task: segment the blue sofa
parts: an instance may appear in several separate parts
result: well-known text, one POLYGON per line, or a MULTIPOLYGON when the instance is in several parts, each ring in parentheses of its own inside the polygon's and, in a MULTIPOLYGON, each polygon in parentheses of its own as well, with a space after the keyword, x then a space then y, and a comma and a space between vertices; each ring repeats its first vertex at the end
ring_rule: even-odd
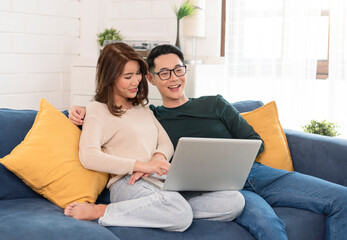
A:
MULTIPOLYGON (((103 227, 92 221, 81 221, 65 216, 63 210, 33 191, 11 172, 0 164, 0 240, 33 239, 37 240, 76 239, 124 239, 131 240, 146 239, 165 240, 190 239, 209 240, 214 239, 243 240, 254 239, 249 232, 234 222, 221 222, 202 220, 194 220, 190 228, 182 233, 168 232, 156 229, 123 227, 103 227)), ((314 176, 343 185, 347 187, 347 140, 316 135, 290 130, 285 131, 296 171, 314 176)), ((319 240, 325 239, 325 225, 326 217, 312 212, 291 208, 278 208, 273 209, 285 223, 289 239, 298 240, 306 240, 310 239, 319 240)), ((0 158, 10 153, 12 149, 22 141, 33 123, 37 112, 33 110, 0 109, 0 158)), ((234 106, 241 112, 254 110, 263 104, 258 101, 245 101, 235 103, 234 106)), ((105 189, 100 195, 97 201, 99 203, 109 203, 109 192, 105 189)))

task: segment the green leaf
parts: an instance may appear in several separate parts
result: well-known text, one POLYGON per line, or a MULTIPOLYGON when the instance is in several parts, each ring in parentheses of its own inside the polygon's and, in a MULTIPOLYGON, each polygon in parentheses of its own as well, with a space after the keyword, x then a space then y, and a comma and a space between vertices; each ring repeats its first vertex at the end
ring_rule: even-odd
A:
POLYGON ((179 8, 178 9, 176 5, 174 8, 174 11, 176 15, 178 20, 179 20, 187 16, 194 15, 199 8, 200 10, 202 9, 194 5, 188 0, 184 2, 183 2, 179 8))
POLYGON ((101 47, 102 46, 103 46, 104 41, 107 40, 122 40, 123 38, 120 32, 112 27, 109 29, 105 29, 104 32, 98 33, 97 36, 98 37, 97 41, 101 47))
POLYGON ((302 126, 302 127, 304 131, 305 132, 317 134, 334 137, 337 136, 341 135, 340 134, 336 129, 340 127, 335 123, 331 122, 327 122, 326 120, 319 122, 315 120, 311 120, 309 124, 302 126))

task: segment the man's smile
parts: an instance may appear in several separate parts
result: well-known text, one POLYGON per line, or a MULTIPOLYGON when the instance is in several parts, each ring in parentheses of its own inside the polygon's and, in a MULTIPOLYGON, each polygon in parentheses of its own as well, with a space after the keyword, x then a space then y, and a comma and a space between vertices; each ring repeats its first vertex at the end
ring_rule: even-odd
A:
POLYGON ((167 87, 171 90, 178 90, 179 87, 180 89, 181 85, 182 84, 177 84, 175 85, 167 87))

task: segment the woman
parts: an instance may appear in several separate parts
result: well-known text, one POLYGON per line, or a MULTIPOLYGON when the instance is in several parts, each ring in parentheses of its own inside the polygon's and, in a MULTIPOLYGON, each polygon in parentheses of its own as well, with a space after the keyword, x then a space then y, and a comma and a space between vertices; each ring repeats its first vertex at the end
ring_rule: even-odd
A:
POLYGON ((192 209, 186 200, 177 192, 162 191, 140 179, 144 175, 155 173, 162 175, 169 171, 170 165, 168 161, 173 153, 173 146, 168 136, 149 108, 144 105, 148 103, 148 86, 145 76, 148 70, 147 65, 139 54, 126 44, 122 43, 114 43, 106 46, 99 57, 97 65, 97 81, 95 100, 88 105, 80 141, 80 161, 85 168, 96 171, 107 172, 111 174, 107 187, 109 188, 111 204, 107 205, 86 203, 72 203, 63 212, 68 216, 83 220, 90 220, 99 219, 99 224, 106 226, 126 226, 159 228, 172 231, 184 231, 189 227, 192 221, 192 209))

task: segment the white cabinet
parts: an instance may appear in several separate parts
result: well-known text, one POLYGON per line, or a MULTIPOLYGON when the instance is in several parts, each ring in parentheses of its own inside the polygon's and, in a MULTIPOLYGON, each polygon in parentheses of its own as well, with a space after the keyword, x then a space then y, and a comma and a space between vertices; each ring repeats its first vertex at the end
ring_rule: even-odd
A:
POLYGON ((86 106, 88 102, 90 102, 94 96, 95 90, 96 63, 97 60, 89 59, 79 59, 73 66, 71 72, 71 105, 86 106))

